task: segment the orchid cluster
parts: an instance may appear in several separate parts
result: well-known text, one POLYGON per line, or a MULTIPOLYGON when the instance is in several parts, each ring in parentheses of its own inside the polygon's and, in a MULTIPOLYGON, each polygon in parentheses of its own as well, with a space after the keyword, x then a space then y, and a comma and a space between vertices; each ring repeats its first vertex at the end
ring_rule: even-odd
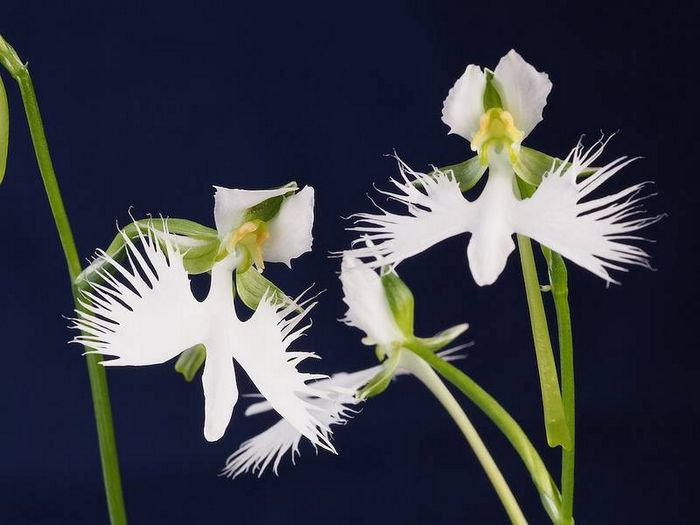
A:
MULTIPOLYGON (((335 254, 341 261, 339 277, 347 310, 342 322, 363 332, 362 344, 373 347, 378 362, 363 370, 325 375, 301 371, 316 354, 299 344, 318 296, 287 294, 263 275, 267 263, 290 263, 313 248, 314 188, 293 183, 266 190, 214 188, 214 229, 185 219, 158 217, 132 221, 81 271, 73 248, 57 220, 72 279, 76 308, 70 327, 78 331, 71 341, 85 347, 95 388, 102 388, 97 367, 156 365, 178 358, 175 367, 190 382, 200 370, 204 397, 204 436, 207 441, 221 440, 230 425, 239 397, 235 368, 243 369, 258 390, 257 399, 244 410, 246 417, 274 410, 281 418, 273 425, 244 442, 227 459, 222 473, 233 478, 245 473, 278 472, 285 455, 294 460, 305 437, 314 447, 335 453, 331 428, 345 423, 360 411, 361 404, 383 393, 398 375, 414 375, 434 394, 454 420, 488 476, 513 523, 525 523, 524 514, 484 443, 459 403, 439 377, 451 382, 496 424, 518 452, 553 523, 573 523, 573 469, 574 447, 573 362, 565 258, 610 283, 617 283, 610 271, 626 271, 627 264, 649 267, 649 256, 637 243, 642 239, 636 232, 660 219, 643 212, 644 182, 607 195, 597 190, 634 159, 620 158, 604 164, 599 161, 608 140, 601 139, 589 150, 578 144, 562 159, 522 145, 541 119, 553 83, 512 50, 491 70, 469 65, 447 95, 441 117, 453 133, 467 140, 474 155, 464 162, 424 172, 415 171, 397 157, 399 177, 390 179, 392 190, 379 190, 402 209, 357 213, 348 229, 358 234, 350 247, 335 254), (549 444, 563 448, 561 488, 553 479, 530 440, 503 407, 453 363, 466 345, 451 346, 469 327, 463 323, 426 338, 414 335, 414 295, 397 273, 397 265, 445 239, 469 232, 467 255, 470 273, 479 287, 495 283, 518 243, 541 383, 545 425, 549 444), (561 379, 554 360, 541 294, 550 290, 557 310, 561 379), (539 286, 531 240, 541 245, 550 280, 548 287, 539 286), (190 276, 210 274, 209 294, 200 302, 192 294, 190 276), (486 181, 477 197, 470 195, 485 174, 486 181), (253 311, 241 317, 241 307, 253 311)), ((18 81, 25 103, 37 105, 26 66, 0 37, 0 61, 18 81)), ((7 149, 6 97, 0 80, 0 178, 4 168, 7 149)), ((28 110, 35 146, 48 152, 40 122, 28 110)), ((40 167, 45 180, 55 180, 50 161, 40 167)), ((61 200, 55 183, 52 204, 61 200)))

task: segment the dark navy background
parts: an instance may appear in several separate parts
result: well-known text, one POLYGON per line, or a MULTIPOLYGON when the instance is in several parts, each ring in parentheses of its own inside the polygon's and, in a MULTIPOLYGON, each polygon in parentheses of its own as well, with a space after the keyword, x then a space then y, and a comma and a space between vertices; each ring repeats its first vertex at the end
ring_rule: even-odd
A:
MULTIPOLYGON (((382 156, 395 150, 415 168, 459 162, 470 155, 466 141, 449 135, 440 120, 442 99, 469 62, 492 66, 513 46, 555 82, 543 120, 526 144, 564 156, 582 134, 621 131, 608 147, 606 156, 644 155, 608 186, 613 189, 653 178, 659 194, 648 207, 671 216, 648 231, 657 272, 634 269, 611 288, 588 272, 570 266, 577 371, 578 445, 576 508, 577 523, 690 523, 697 464, 696 298, 698 180, 695 112, 697 59, 689 54, 696 31, 689 16, 672 2, 639 2, 634 9, 590 5, 537 7, 532 4, 404 2, 234 5, 220 2, 126 4, 5 1, 0 10, 0 30, 31 67, 57 172, 82 258, 109 242, 131 206, 138 217, 151 212, 212 224, 212 184, 251 189, 279 185, 293 179, 317 189, 314 251, 295 262, 293 271, 270 267, 270 275, 292 294, 312 283, 325 290, 306 345, 323 356, 323 371, 351 370, 372 365, 374 352, 360 344, 359 332, 335 322, 343 314, 336 262, 325 255, 350 241, 340 217, 369 207, 366 193, 395 173, 395 162, 382 156)), ((109 377, 128 513, 133 523, 406 523, 505 523, 505 516, 492 489, 452 421, 417 381, 405 377, 366 405, 360 417, 335 432, 340 455, 316 454, 306 443, 295 468, 285 459, 279 476, 217 478, 227 454, 273 418, 244 418, 241 403, 223 440, 211 445, 202 437, 203 399, 199 379, 188 385, 168 366, 110 370, 109 377)), ((0 190, 2 372, 0 378, 0 523, 92 524, 107 522, 87 375, 79 347, 66 345, 71 302, 65 266, 35 163, 16 85, 2 70, 11 106, 11 144, 6 179, 0 190)), ((515 254, 495 286, 479 289, 466 271, 465 238, 452 239, 400 266, 417 298, 417 330, 424 335, 466 320, 472 325, 464 340, 476 343, 461 366, 499 399, 527 431, 557 477, 559 453, 545 447, 537 375, 520 275, 515 254)), ((525 469, 505 438, 466 400, 465 406, 516 493, 531 523, 547 523, 525 469)), ((241 390, 251 392, 250 383, 240 374, 241 390)))

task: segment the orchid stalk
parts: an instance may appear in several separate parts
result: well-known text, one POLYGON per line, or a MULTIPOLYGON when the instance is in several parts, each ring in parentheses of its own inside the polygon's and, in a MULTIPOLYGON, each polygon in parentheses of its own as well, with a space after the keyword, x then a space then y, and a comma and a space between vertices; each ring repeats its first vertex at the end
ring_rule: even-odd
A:
MULTIPOLYGON (((54 169, 36 95, 27 65, 21 60, 13 48, 0 35, 0 62, 18 83, 38 165, 67 265, 73 297, 78 307, 78 292, 74 282, 82 270, 70 223, 67 215, 54 169)), ((86 359, 95 416, 103 478, 111 525, 121 525, 127 522, 109 394, 105 370, 100 365, 101 358, 97 355, 87 355, 86 359)), ((0 182, 4 171, 5 159, 2 150, 7 148, 7 135, 0 132, 0 182)), ((0 86, 0 108, 6 104, 4 88, 0 86)))

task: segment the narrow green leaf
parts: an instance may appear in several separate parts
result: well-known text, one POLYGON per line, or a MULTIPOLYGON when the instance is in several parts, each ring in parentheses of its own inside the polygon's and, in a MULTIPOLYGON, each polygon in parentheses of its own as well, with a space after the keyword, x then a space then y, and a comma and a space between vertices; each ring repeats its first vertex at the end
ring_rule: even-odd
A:
POLYGON ((0 183, 2 183, 5 174, 9 142, 9 114, 8 103, 5 89, 1 75, 0 78, 0 183))
POLYGON ((491 70, 487 69, 485 70, 486 84, 483 99, 484 112, 494 108, 503 108, 502 100, 493 80, 494 74, 491 70))
POLYGON ((388 358, 383 361, 381 370, 362 388, 358 394, 359 399, 368 399, 381 393, 387 389, 391 382, 394 376, 400 360, 401 350, 396 350, 388 353, 388 358))
POLYGON ((206 346, 199 344, 188 349, 181 353, 175 365, 175 370, 181 374, 187 382, 191 382, 198 371, 203 364, 206 358, 206 346))
POLYGON ((565 415, 554 356, 536 268, 530 239, 521 235, 517 235, 518 246, 530 317, 532 334, 539 374, 545 427, 548 444, 552 447, 560 446, 568 450, 571 446, 571 440, 565 415))
POLYGON ((387 300, 395 320, 405 336, 410 339, 413 335, 414 325, 414 298, 412 293, 408 286, 403 282, 395 271, 391 270, 382 275, 381 279, 387 300))
POLYGON ((278 287, 260 273, 255 268, 251 267, 245 271, 240 273, 236 272, 236 288, 238 295, 245 305, 254 310, 256 310, 262 297, 267 293, 273 303, 290 304, 294 301, 288 296, 278 287))
MULTIPOLYGON (((542 251, 546 259, 552 294, 555 306, 557 322, 561 377, 562 398, 566 420, 571 438, 571 445, 568 450, 564 450, 562 456, 562 508, 565 517, 571 517, 573 513, 574 485, 575 455, 575 391, 573 343, 571 317, 568 296, 568 274, 565 262, 562 256, 546 247, 542 246, 542 251)), ((574 523, 572 519, 566 523, 574 523)))
POLYGON ((458 183, 461 191, 464 192, 474 187, 479 181, 485 172, 487 167, 487 165, 482 164, 478 156, 475 156, 463 162, 438 168, 441 172, 452 171, 453 175, 458 183))
MULTIPOLYGON (((559 168, 564 161, 528 147, 521 146, 518 156, 518 160, 514 166, 515 173, 523 180, 536 187, 540 185, 543 175, 548 171, 559 168)), ((580 177, 590 176, 599 168, 591 167, 582 171, 580 177)), ((571 163, 566 163, 567 168, 571 163)))

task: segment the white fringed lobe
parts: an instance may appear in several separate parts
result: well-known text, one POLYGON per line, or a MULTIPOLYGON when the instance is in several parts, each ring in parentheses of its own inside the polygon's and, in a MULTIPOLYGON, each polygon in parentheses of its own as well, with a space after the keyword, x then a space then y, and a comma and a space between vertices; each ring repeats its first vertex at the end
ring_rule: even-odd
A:
POLYGON ((382 193, 406 206, 407 215, 393 213, 380 208, 380 213, 362 213, 354 215, 356 225, 348 229, 362 234, 344 254, 366 260, 368 265, 375 268, 385 264, 396 265, 445 239, 461 233, 472 233, 469 250, 469 262, 473 277, 479 285, 491 284, 499 276, 514 245, 510 236, 517 233, 531 238, 611 283, 618 282, 609 275, 608 269, 625 271, 624 264, 649 267, 649 255, 632 242, 645 239, 631 234, 656 222, 663 216, 641 217, 644 211, 640 204, 647 197, 640 194, 647 183, 636 184, 614 194, 591 199, 591 194, 632 161, 620 158, 598 169, 587 178, 578 179, 600 157, 606 142, 600 141, 587 151, 579 144, 571 152, 566 161, 545 175, 541 184, 532 197, 521 201, 514 193, 515 175, 503 153, 493 153, 488 181, 480 196, 473 203, 465 199, 451 173, 436 171, 430 174, 415 172, 399 160, 400 180, 390 179, 399 191, 382 193), (375 258, 382 257, 381 265, 375 258))
POLYGON ((363 235, 352 243, 353 248, 344 253, 349 256, 367 260, 366 264, 372 268, 378 268, 387 264, 396 265, 402 261, 423 251, 443 240, 466 231, 472 215, 471 204, 465 200, 451 171, 444 172, 437 170, 430 175, 414 171, 397 156, 400 180, 391 177, 390 181, 398 191, 394 192, 377 190, 391 199, 405 205, 409 215, 394 214, 377 206, 381 214, 358 213, 351 216, 355 221, 355 226, 347 229, 359 232, 363 235))
POLYGON ((640 203, 655 194, 642 195, 642 190, 651 183, 645 182, 633 185, 613 194, 595 198, 589 198, 595 190, 636 159, 619 158, 596 170, 592 175, 579 179, 582 173, 593 165, 602 153, 607 141, 601 140, 586 151, 580 143, 573 149, 566 160, 571 166, 561 163, 557 169, 547 173, 533 196, 518 203, 518 227, 517 232, 532 238, 610 283, 620 284, 611 277, 608 270, 628 271, 622 264, 636 265, 651 269, 648 253, 629 241, 644 241, 643 237, 631 234, 659 221, 664 215, 644 217, 645 210, 640 203))

